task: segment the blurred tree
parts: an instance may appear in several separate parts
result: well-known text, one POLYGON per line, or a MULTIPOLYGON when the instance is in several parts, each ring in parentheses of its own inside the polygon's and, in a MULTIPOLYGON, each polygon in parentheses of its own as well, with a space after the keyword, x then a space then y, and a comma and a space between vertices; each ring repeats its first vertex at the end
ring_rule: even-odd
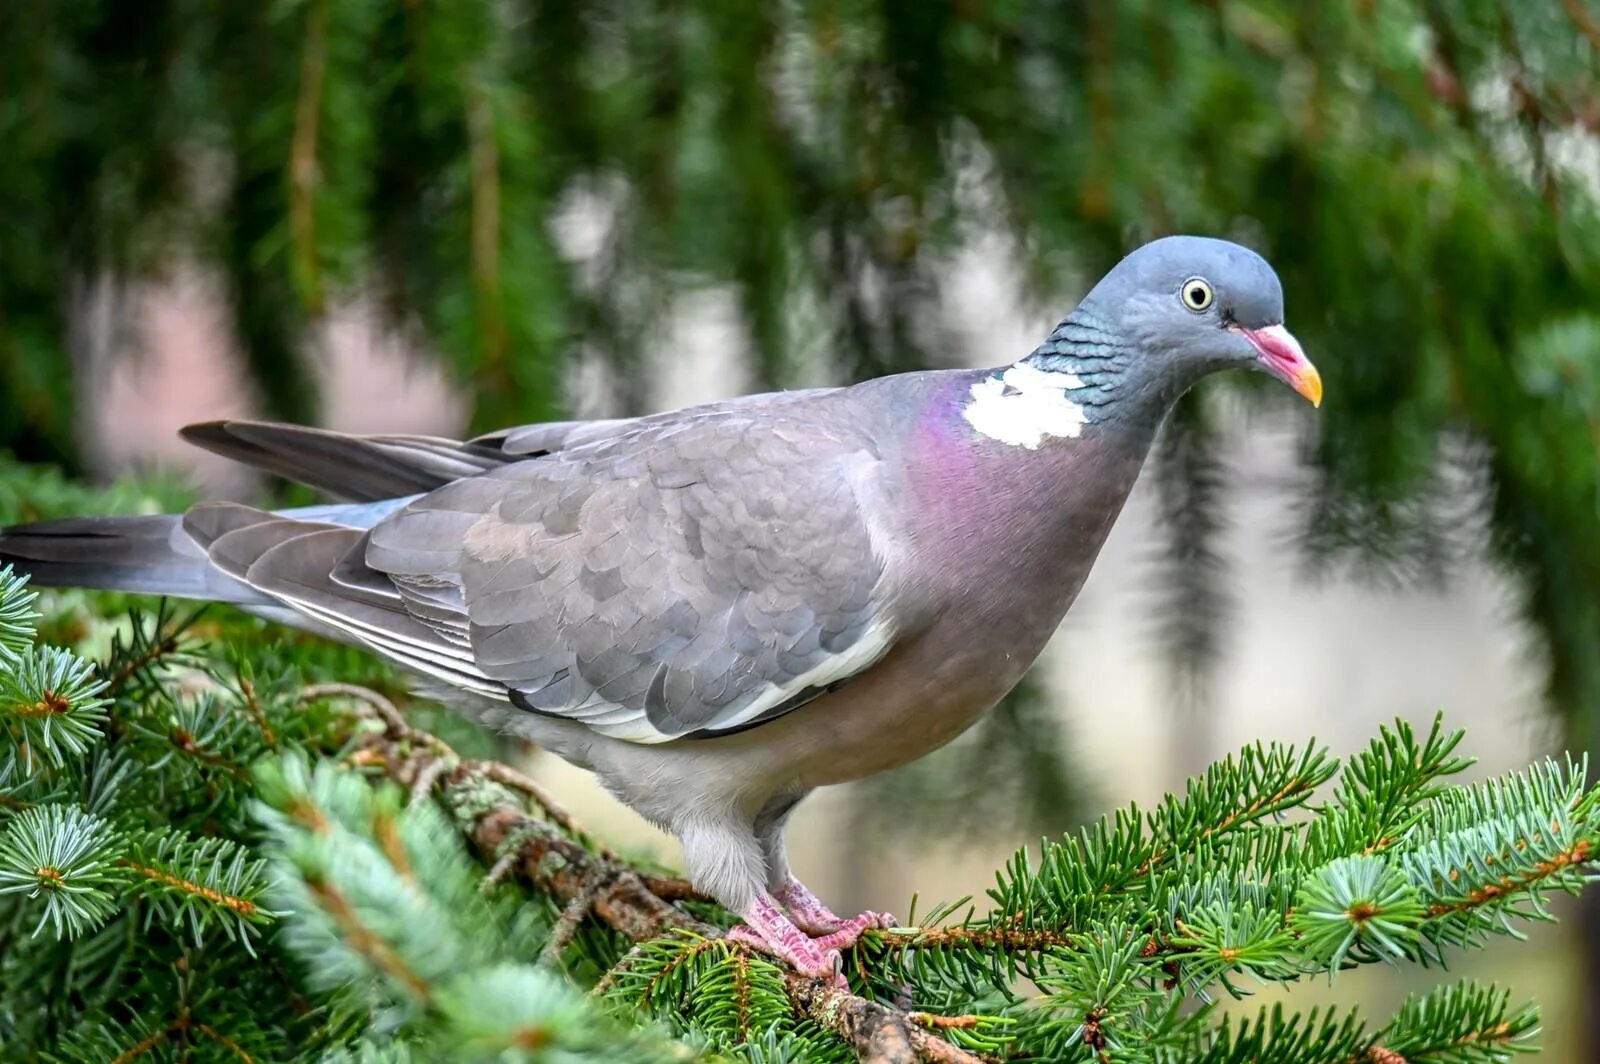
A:
MULTIPOLYGON (((308 326, 354 293, 377 293, 396 326, 423 331, 477 395, 480 427, 545 417, 563 406, 563 369, 582 353, 607 365, 625 406, 640 404, 644 364, 674 293, 697 283, 732 284, 762 384, 783 385, 817 374, 853 378, 940 360, 938 281, 954 249, 988 232, 1016 238, 1034 295, 1054 300, 1147 236, 1181 230, 1233 235, 1260 248, 1282 271, 1295 329, 1323 361, 1331 401, 1304 448, 1318 475, 1306 501, 1306 547, 1405 579, 1433 575, 1458 547, 1462 514, 1439 503, 1461 467, 1480 483, 1496 559, 1517 574, 1548 659, 1548 690, 1580 749, 1600 740, 1600 213, 1600 9, 1594 0, 1353 0, 1339 5, 1270 0, 945 3, 899 0, 813 2, 460 0, 453 3, 305 0, 221 6, 194 0, 12 2, 0 9, 0 443, 29 458, 72 456, 70 337, 77 295, 91 278, 136 279, 185 254, 228 280, 235 326, 265 404, 279 417, 315 415, 300 349, 308 326)), ((1218 483, 1202 477, 1223 421, 1200 394, 1160 456, 1174 560, 1211 561, 1218 483)), ((1209 647, 1202 630, 1170 629, 1182 690, 1192 693, 1209 647)), ((1218 578, 1172 582, 1193 625, 1220 610, 1218 578)))

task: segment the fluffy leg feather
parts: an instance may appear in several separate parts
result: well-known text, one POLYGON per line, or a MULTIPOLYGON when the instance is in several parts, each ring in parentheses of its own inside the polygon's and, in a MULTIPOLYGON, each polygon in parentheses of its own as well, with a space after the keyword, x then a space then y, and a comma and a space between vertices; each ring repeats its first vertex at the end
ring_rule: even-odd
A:
POLYGON ((746 922, 728 933, 729 940, 743 943, 780 958, 804 974, 842 981, 842 958, 836 949, 823 948, 792 922, 764 885, 767 877, 765 843, 775 825, 770 819, 762 825, 762 837, 758 840, 757 827, 734 810, 714 807, 700 810, 692 820, 676 825, 675 832, 683 842, 686 867, 692 882, 746 922))

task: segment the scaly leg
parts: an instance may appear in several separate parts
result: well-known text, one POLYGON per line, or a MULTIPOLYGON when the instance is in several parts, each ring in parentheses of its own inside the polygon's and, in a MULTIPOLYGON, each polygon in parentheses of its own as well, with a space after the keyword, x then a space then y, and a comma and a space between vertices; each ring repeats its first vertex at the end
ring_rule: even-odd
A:
POLYGON ((765 860, 768 886, 777 901, 787 909, 794 925, 817 938, 815 944, 824 949, 843 949, 853 945, 863 931, 873 928, 895 926, 896 920, 886 914, 867 912, 848 920, 835 914, 793 876, 787 860, 785 830, 788 818, 804 794, 779 796, 767 804, 756 821, 755 829, 765 860))
POLYGON ((740 914, 746 922, 731 929, 726 936, 728 940, 743 943, 784 960, 802 974, 830 980, 841 986, 848 986, 842 975, 843 963, 838 949, 811 938, 793 924, 770 896, 762 892, 740 914))
POLYGON ((813 942, 822 949, 843 949, 852 946, 865 930, 896 926, 896 920, 890 914, 868 911, 851 918, 843 918, 834 913, 791 874, 776 894, 776 899, 784 905, 797 927, 817 937, 813 942))
POLYGON ((760 844, 752 827, 731 811, 712 808, 701 810, 698 816, 675 829, 684 846, 685 862, 695 886, 741 916, 745 923, 728 931, 727 939, 752 946, 789 963, 802 974, 833 980, 843 986, 842 959, 838 951, 822 947, 793 924, 767 890, 763 889, 765 868, 760 844))

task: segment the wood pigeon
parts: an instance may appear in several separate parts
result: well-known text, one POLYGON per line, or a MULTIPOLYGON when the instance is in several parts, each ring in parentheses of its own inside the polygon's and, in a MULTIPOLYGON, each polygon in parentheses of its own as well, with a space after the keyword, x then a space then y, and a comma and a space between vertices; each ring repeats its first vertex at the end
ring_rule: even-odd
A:
POLYGON ((1231 366, 1265 370, 1318 404, 1321 379, 1283 323, 1281 283, 1260 255, 1215 238, 1168 237, 1139 248, 1114 267, 1031 354, 1000 369, 913 372, 841 387, 758 395, 632 419, 530 425, 463 442, 402 435, 355 436, 255 421, 208 422, 183 431, 197 445, 322 490, 343 502, 271 513, 229 503, 202 504, 181 515, 69 519, 0 531, 0 558, 44 583, 206 598, 359 645, 426 678, 429 689, 475 719, 527 738, 592 771, 622 801, 681 840, 691 880, 746 921, 731 934, 781 957, 805 974, 836 975, 842 949, 886 916, 837 917, 792 875, 785 853, 784 824, 810 790, 875 774, 930 752, 965 731, 1021 678, 1070 607, 1130 490, 1166 411, 1200 377, 1231 366))

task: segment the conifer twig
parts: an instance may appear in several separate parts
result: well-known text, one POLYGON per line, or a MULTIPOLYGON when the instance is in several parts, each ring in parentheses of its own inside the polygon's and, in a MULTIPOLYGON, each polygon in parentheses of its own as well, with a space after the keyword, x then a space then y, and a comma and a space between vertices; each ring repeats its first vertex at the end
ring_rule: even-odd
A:
POLYGON ((791 1000, 797 1011, 819 1025, 838 1034, 852 1044, 863 1064, 980 1064, 985 1058, 945 1041, 920 1025, 917 1017, 924 1014, 909 1014, 880 1003, 866 1000, 825 982, 789 972, 785 977, 791 1000))
POLYGON ((608 860, 617 856, 584 828, 547 791, 526 775, 501 762, 481 760, 461 760, 449 746, 431 733, 412 727, 391 700, 371 688, 349 683, 329 682, 305 686, 299 694, 302 701, 332 698, 352 699, 368 707, 382 721, 390 737, 407 739, 445 755, 413 775, 410 797, 414 800, 429 792, 445 772, 461 769, 473 771, 524 794, 543 810, 548 818, 570 834, 590 840, 608 860))
POLYGON ((603 886, 603 882, 598 881, 591 884, 580 894, 569 900, 552 929, 539 959, 541 963, 558 965, 560 955, 570 943, 588 915, 599 889, 603 886))
POLYGON ((895 948, 908 951, 937 950, 955 947, 996 949, 1009 952, 1036 952, 1051 948, 1072 945, 1071 936, 1057 928, 982 925, 976 926, 890 928, 877 933, 895 948))
POLYGON ((425 799, 433 790, 438 781, 451 771, 453 766, 445 758, 431 759, 416 775, 410 787, 409 800, 414 803, 425 799))
POLYGON ((609 860, 617 860, 617 854, 586 830, 545 790, 528 776, 500 761, 463 761, 463 767, 482 773, 486 777, 523 793, 544 811, 548 818, 570 834, 591 840, 600 854, 609 860))
MULTIPOLYGON (((677 897, 685 896, 682 882, 672 877, 649 877, 611 857, 599 855, 555 828, 554 824, 528 815, 511 800, 507 790, 521 790, 475 762, 458 762, 442 743, 419 743, 410 725, 386 719, 386 733, 367 737, 368 763, 380 765, 403 786, 414 786, 418 778, 434 778, 441 782, 441 797, 479 853, 495 858, 495 872, 515 871, 565 907, 556 929, 570 925, 569 939, 587 913, 636 944, 680 932, 717 940, 724 932, 673 905, 649 887, 652 880, 677 897), (442 772, 435 766, 443 759, 447 766, 442 772)), ((986 1059, 944 1040, 905 1011, 863 998, 820 979, 789 972, 784 979, 792 1009, 852 1044, 860 1060, 874 1064, 981 1064, 986 1059)))
POLYGON ((299 694, 300 701, 307 702, 320 699, 349 698, 365 704, 379 717, 393 736, 397 738, 421 739, 428 745, 443 747, 442 741, 425 732, 412 728, 390 699, 370 688, 355 684, 339 682, 327 682, 308 685, 302 688, 299 694))
POLYGON ((618 977, 630 969, 644 954, 644 943, 635 943, 617 962, 610 967, 589 993, 593 997, 603 997, 615 983, 618 977))

